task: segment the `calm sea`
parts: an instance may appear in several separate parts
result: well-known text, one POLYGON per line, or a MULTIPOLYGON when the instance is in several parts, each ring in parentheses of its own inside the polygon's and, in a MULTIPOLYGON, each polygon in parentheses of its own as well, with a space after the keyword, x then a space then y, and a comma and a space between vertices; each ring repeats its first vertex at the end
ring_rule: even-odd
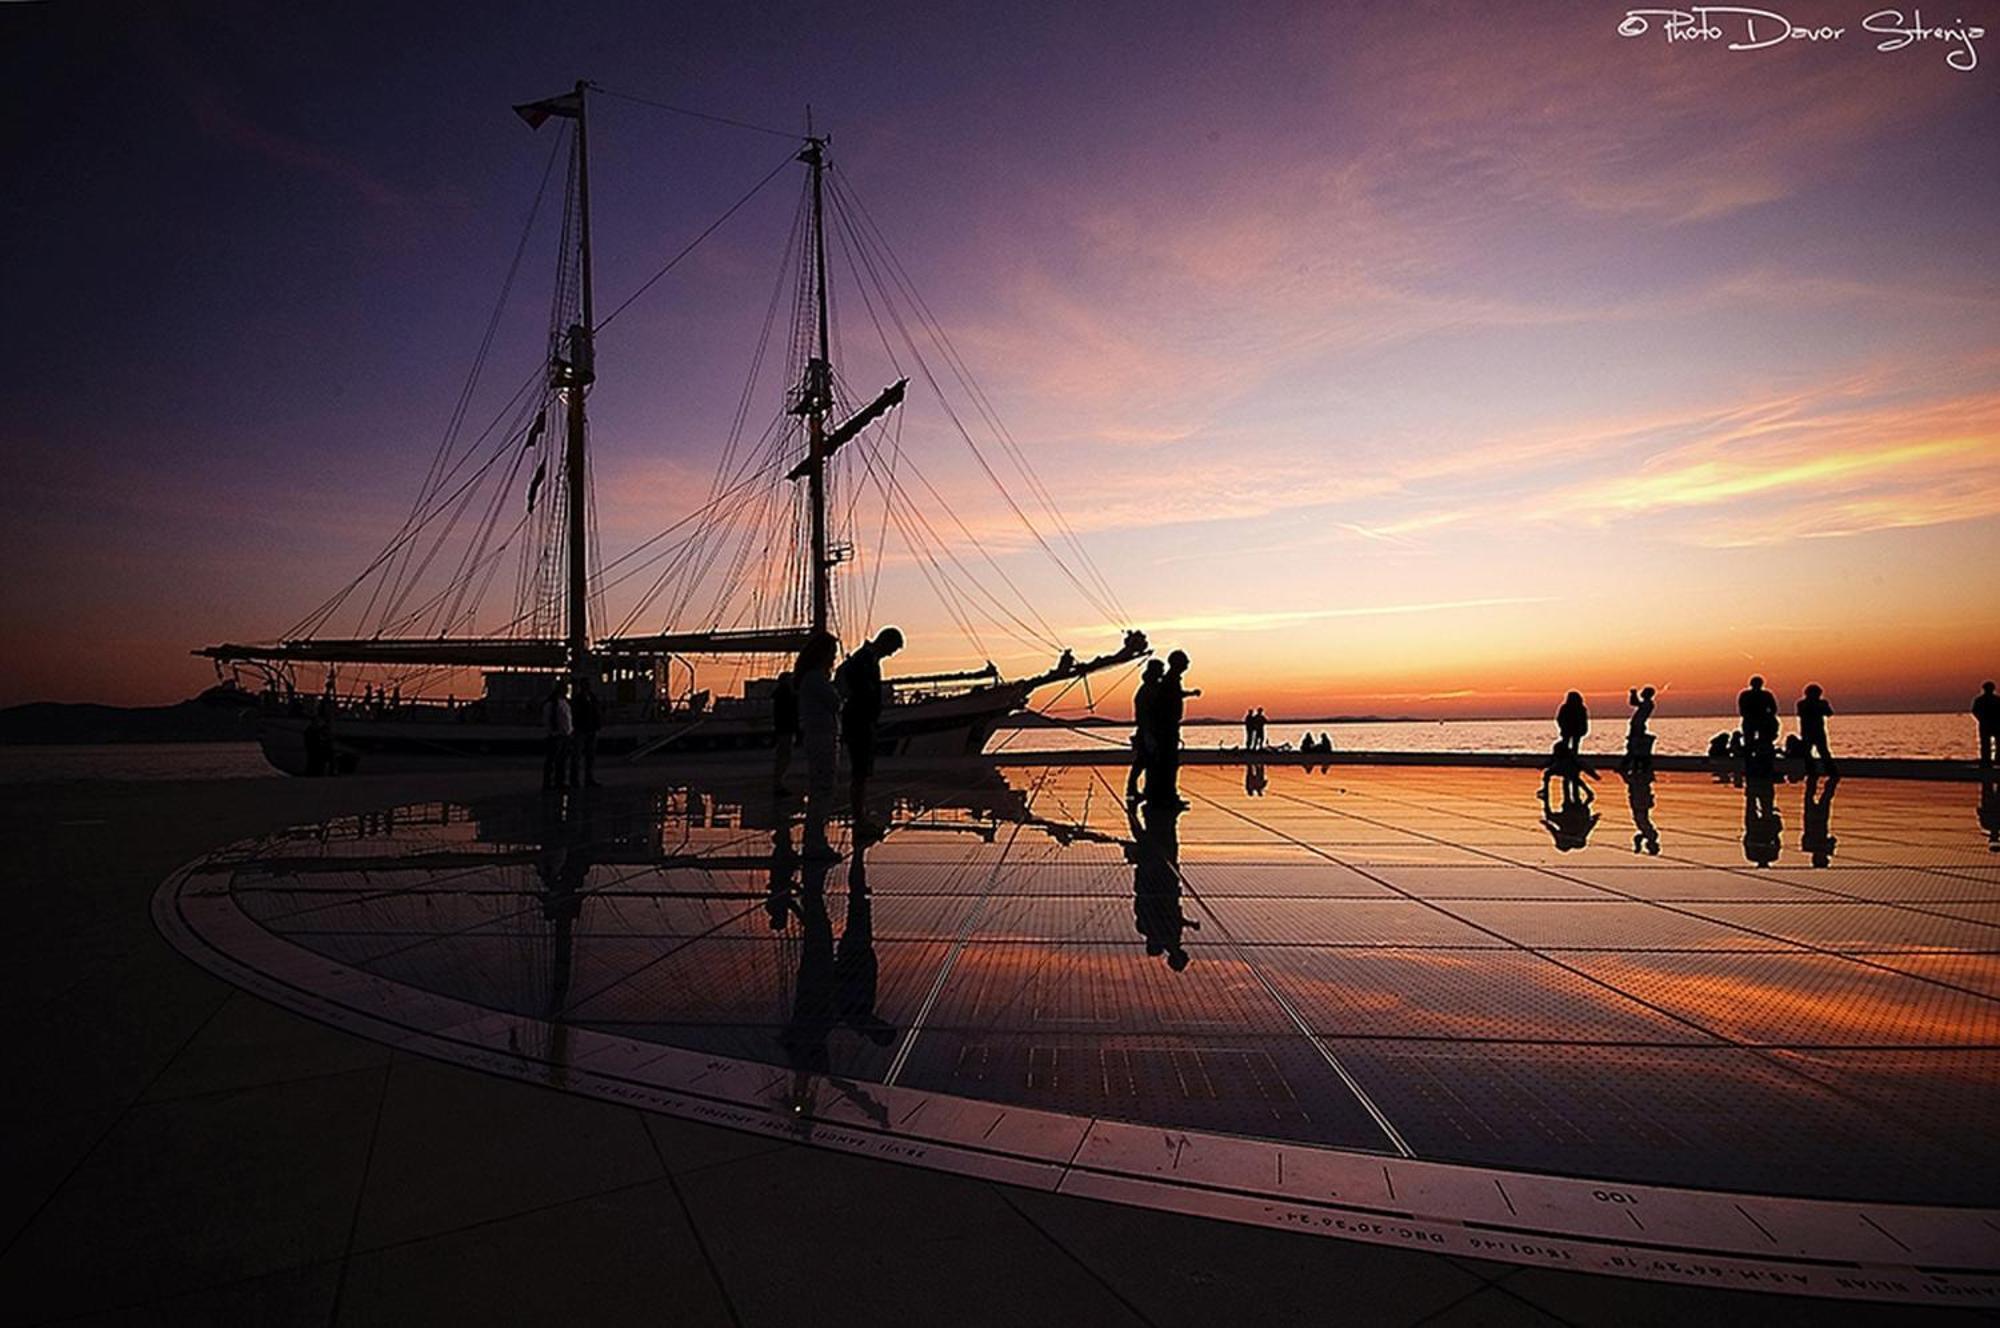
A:
MULTIPOLYGON (((277 778, 254 742, 27 746, 0 745, 0 785, 43 781, 277 778)), ((1551 720, 1487 720, 1483 721, 1419 721, 1311 726, 1311 731, 1330 733, 1337 751, 1425 751, 1546 752, 1555 735, 1551 720)), ((1971 717, 1957 714, 1837 715, 1829 725, 1836 755, 1971 759, 1977 754, 1971 717)), ((1127 744, 1126 730, 1096 728, 1083 730, 1033 729, 1001 730, 989 745, 989 751, 1037 752, 1103 749, 1127 744)), ((1703 754, 1714 733, 1735 727, 1733 717, 1657 717, 1652 726, 1660 753, 1703 754)), ((1185 744, 1197 748, 1238 747, 1243 735, 1239 724, 1191 723, 1184 731, 1185 744)), ((1624 719, 1621 713, 1614 722, 1595 725, 1583 744, 1586 750, 1615 758, 1623 749, 1624 719)), ((1267 734, 1270 745, 1296 747, 1307 726, 1273 725, 1267 734)))
MULTIPOLYGON (((1272 724, 1267 732, 1268 745, 1297 747, 1306 732, 1330 734, 1336 751, 1444 751, 1541 753, 1548 751, 1556 736, 1552 719, 1527 720, 1451 720, 1304 726, 1272 724)), ((1928 713, 1883 715, 1836 715, 1829 723, 1830 741, 1836 756, 1976 758, 1976 733, 1970 715, 1928 713)), ((1001 730, 988 749, 1035 752, 1124 745, 1128 738, 1125 730, 1095 728, 1079 730, 1037 729, 1001 730)), ((1714 734, 1736 728, 1735 717, 1656 717, 1650 726, 1660 754, 1704 755, 1714 734)), ((1242 725, 1201 723, 1183 729, 1184 745, 1195 748, 1231 748, 1243 745, 1242 725)), ((1596 720, 1583 745, 1586 751, 1614 757, 1623 752, 1626 716, 1622 708, 1613 718, 1596 720)), ((1796 726, 1787 718, 1787 733, 1796 726)))
POLYGON ((279 775, 263 758, 260 746, 254 742, 189 742, 148 744, 0 745, 0 785, 47 781, 96 780, 154 780, 257 778, 279 775))

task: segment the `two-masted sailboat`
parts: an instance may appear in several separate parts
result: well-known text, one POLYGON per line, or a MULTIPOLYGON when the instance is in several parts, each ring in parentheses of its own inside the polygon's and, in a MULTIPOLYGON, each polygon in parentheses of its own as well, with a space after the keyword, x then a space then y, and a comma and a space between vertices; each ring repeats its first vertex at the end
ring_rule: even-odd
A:
MULTIPOLYGON (((567 121, 567 172, 557 278, 544 361, 491 427, 467 444, 461 431, 500 308, 410 517, 368 569, 279 641, 203 647, 219 671, 255 670, 263 679, 259 734, 267 759, 286 773, 399 770, 540 759, 545 739, 543 704, 557 678, 590 678, 604 715, 597 750, 604 760, 770 746, 774 676, 816 631, 840 632, 833 573, 856 555, 855 541, 838 539, 830 506, 836 459, 868 442, 905 403, 908 376, 853 409, 834 367, 828 289, 829 139, 798 135, 790 158, 808 173, 786 260, 795 270, 791 373, 783 413, 747 458, 733 434, 705 506, 615 562, 623 576, 663 566, 628 622, 666 590, 674 608, 687 612, 696 584, 718 585, 723 603, 698 624, 650 633, 604 632, 606 569, 595 566, 587 403, 596 381, 597 318, 593 295, 587 103, 596 86, 580 81, 569 94, 514 108, 531 127, 567 121), (789 485, 798 498, 761 528, 764 552, 789 540, 792 556, 779 574, 749 569, 757 532, 729 541, 703 535, 704 519, 727 525, 751 495, 789 485), (515 613, 499 630, 469 631, 507 552, 517 554, 515 613), (698 684, 696 660, 733 661, 731 695, 698 684), (326 630, 360 599, 363 631, 337 636, 326 630), (507 518, 530 462, 525 514, 509 526, 507 518), (449 568, 435 595, 425 576, 449 568)), ((1128 629, 1116 649, 1081 662, 1066 648, 1049 668, 1008 679, 989 661, 981 668, 890 678, 879 742, 887 753, 973 754, 1040 689, 1125 664, 1149 652, 1144 634, 1128 629)), ((1002 428, 999 439, 1042 503, 1043 527, 1011 496, 1007 504, 1049 556, 1089 559, 1002 428)), ((999 604, 993 574, 981 579, 953 541, 917 551, 926 573, 968 572, 975 588, 956 598, 956 621, 976 599, 999 604)), ((884 504, 911 502, 900 449, 863 458, 884 504)), ((894 257, 863 254, 882 298, 911 289, 894 257)), ((911 343, 926 383, 942 393, 941 377, 967 384, 963 363, 946 341, 941 376, 911 343)), ((1097 607, 1116 603, 1095 567, 1062 567, 1073 584, 1102 591, 1097 607)), ((841 243, 865 248, 881 236, 866 217, 846 220, 841 243)), ((898 518, 898 532, 921 541, 928 521, 898 518)), ((1044 619, 1001 606, 1015 625, 1044 619)), ((998 485, 997 469, 981 455, 980 468, 998 485)), ((977 413, 992 418, 975 384, 977 413)), ((956 411, 946 415, 973 444, 956 411)), ((999 582, 1014 584, 988 557, 999 582)))

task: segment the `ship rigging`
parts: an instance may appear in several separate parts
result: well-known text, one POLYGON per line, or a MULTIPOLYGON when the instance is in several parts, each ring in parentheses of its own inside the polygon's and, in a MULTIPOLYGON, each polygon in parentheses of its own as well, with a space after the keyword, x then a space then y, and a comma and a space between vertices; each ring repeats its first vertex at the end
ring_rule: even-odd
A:
POLYGON ((960 634, 985 654, 982 627, 1022 649, 1059 654, 1051 666, 1008 680, 994 664, 893 678, 881 736, 888 750, 973 753, 1042 686, 1076 684, 1147 654, 1111 589, 850 185, 832 168, 828 135, 794 136, 787 156, 602 320, 595 313, 588 119, 593 95, 623 97, 580 80, 569 93, 514 108, 530 128, 564 124, 467 379, 408 516, 373 561, 275 642, 214 644, 196 651, 223 669, 253 668, 265 677, 261 740, 274 765, 303 774, 309 724, 331 722, 341 768, 383 769, 538 757, 540 700, 556 676, 589 677, 602 687, 608 714, 598 750, 609 756, 769 745, 769 672, 819 631, 841 634, 844 618, 869 618, 892 531, 960 634), (702 504, 609 562, 598 559, 589 403, 598 385, 598 340, 607 326, 794 164, 806 177, 740 402, 702 504), (902 440, 913 384, 922 388, 1026 536, 1120 643, 1086 662, 1066 647, 996 553, 930 480, 902 440), (467 437, 470 413, 559 161, 564 165, 557 271, 542 362, 479 433, 467 437), (829 248, 840 250, 894 381, 860 402, 839 373, 829 248), (787 288, 793 309, 782 410, 753 442, 745 431, 787 288), (483 631, 490 591, 511 554, 516 573, 511 615, 483 631), (703 685, 695 659, 715 660, 741 694, 703 685), (631 597, 614 628, 611 595, 631 597), (460 705, 459 689, 476 673, 477 692, 460 705))

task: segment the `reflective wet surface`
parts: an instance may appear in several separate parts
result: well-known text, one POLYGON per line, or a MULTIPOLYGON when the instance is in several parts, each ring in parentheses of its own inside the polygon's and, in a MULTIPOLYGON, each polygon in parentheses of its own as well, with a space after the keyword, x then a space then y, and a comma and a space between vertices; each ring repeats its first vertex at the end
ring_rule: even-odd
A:
POLYGON ((577 1029, 775 1067, 801 1112, 832 1100, 887 1126, 889 1086, 1112 1120, 1529 1171, 1776 1194, 1947 1204, 1989 1203, 2000 1186, 2000 861, 1991 850, 1979 786, 1855 780, 1744 787, 1690 774, 1562 788, 1510 770, 1191 768, 1182 772, 1185 811, 1126 809, 1118 771, 1087 767, 908 773, 881 781, 889 835, 858 853, 835 826, 833 857, 806 854, 794 804, 773 801, 765 770, 717 766, 668 785, 397 808, 233 846, 181 882, 183 893, 233 908, 274 945, 243 961, 271 971, 299 952, 407 990, 521 1017, 523 1050, 559 1065, 577 1029))

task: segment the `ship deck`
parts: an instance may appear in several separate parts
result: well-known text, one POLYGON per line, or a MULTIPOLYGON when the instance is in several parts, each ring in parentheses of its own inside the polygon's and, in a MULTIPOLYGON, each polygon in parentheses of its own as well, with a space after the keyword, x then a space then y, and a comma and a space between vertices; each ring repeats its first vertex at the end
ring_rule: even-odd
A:
POLYGON ((252 992, 401 1049, 670 1115, 1035 1188, 1483 1258, 1822 1295, 1981 1303, 2000 1293, 1990 1205, 2000 1180, 2000 864, 1977 820, 1977 789, 1910 780, 1778 785, 1779 857, 1765 868, 1745 856, 1746 790, 1709 776, 1661 774, 1636 806, 1615 776, 1600 785, 1586 844, 1565 850, 1543 822, 1535 775, 1501 770, 1189 768, 1182 814, 1129 819, 1112 772, 1085 766, 927 772, 882 782, 897 811, 885 841, 827 862, 798 857, 795 818, 753 771, 714 766, 687 782, 388 808, 230 846, 178 873, 155 898, 156 920, 183 952, 252 992), (1650 817, 1661 849, 1635 848, 1635 817, 1650 817), (1833 837, 1826 866, 1799 846, 1833 837))

